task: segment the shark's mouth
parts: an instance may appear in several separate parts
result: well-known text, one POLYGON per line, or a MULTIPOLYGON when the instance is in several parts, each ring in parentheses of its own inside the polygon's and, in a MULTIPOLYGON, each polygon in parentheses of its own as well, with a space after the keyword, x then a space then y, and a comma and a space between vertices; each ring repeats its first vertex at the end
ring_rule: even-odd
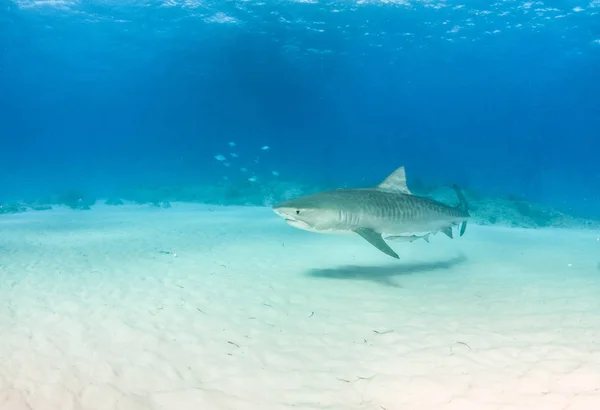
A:
POLYGON ((296 228, 299 229, 312 232, 319 232, 318 230, 312 227, 307 223, 293 218, 286 217, 285 219, 286 223, 291 226, 296 228))
POLYGON ((295 218, 291 215, 275 209, 274 212, 278 215, 283 218, 287 224, 298 229, 313 232, 319 232, 319 231, 306 222, 299 220, 295 218))
POLYGON ((309 225, 304 222, 291 218, 285 218, 285 220, 289 225, 300 228, 303 227, 309 227, 307 226, 309 225))
POLYGON ((287 213, 274 209, 274 212, 279 216, 283 218, 286 222, 290 224, 296 222, 300 222, 292 216, 287 213))

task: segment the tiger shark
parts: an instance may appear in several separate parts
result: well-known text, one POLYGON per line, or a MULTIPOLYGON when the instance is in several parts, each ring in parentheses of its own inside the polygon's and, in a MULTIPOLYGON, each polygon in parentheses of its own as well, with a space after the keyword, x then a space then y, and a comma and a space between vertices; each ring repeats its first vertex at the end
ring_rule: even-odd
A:
POLYGON ((410 242, 422 238, 429 242, 429 235, 441 232, 453 239, 453 227, 460 226, 460 236, 464 235, 469 217, 468 204, 464 195, 457 185, 452 185, 460 202, 455 206, 450 206, 429 198, 413 195, 407 187, 405 170, 403 166, 396 170, 378 185, 365 188, 346 188, 316 193, 281 202, 273 206, 274 212, 285 219, 288 224, 296 228, 313 232, 339 234, 357 234, 386 255, 399 259, 398 255, 385 240, 410 242), (424 233, 423 235, 414 235, 415 232, 424 233))

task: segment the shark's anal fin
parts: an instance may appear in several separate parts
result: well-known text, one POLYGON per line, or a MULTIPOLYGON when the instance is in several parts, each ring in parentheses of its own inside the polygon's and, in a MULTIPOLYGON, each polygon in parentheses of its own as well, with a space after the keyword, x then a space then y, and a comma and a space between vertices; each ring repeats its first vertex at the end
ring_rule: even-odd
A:
POLYGON ((442 232, 450 238, 452 239, 453 238, 453 234, 452 227, 450 226, 447 227, 441 230, 442 232))
POLYGON ((389 246, 384 240, 380 234, 371 229, 367 228, 359 228, 354 231, 382 252, 394 258, 399 259, 399 257, 389 246))

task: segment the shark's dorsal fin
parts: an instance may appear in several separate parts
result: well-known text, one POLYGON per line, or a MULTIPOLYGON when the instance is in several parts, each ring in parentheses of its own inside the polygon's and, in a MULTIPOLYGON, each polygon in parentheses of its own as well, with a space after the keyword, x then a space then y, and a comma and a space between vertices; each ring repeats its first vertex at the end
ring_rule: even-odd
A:
POLYGON ((411 195, 406 182, 406 175, 404 166, 403 165, 391 174, 383 181, 376 187, 382 190, 389 191, 398 192, 406 194, 411 195))

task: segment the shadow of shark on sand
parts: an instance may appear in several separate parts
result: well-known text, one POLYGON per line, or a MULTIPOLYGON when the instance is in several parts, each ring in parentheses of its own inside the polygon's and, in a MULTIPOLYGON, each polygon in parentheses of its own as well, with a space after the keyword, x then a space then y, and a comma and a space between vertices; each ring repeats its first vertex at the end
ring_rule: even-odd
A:
POLYGON ((391 280, 393 277, 398 276, 429 272, 440 270, 448 270, 467 261, 467 257, 463 254, 448 259, 429 262, 401 263, 370 266, 346 265, 333 268, 315 268, 308 271, 305 275, 315 278, 351 280, 366 280, 378 283, 387 286, 398 287, 402 287, 391 280))

